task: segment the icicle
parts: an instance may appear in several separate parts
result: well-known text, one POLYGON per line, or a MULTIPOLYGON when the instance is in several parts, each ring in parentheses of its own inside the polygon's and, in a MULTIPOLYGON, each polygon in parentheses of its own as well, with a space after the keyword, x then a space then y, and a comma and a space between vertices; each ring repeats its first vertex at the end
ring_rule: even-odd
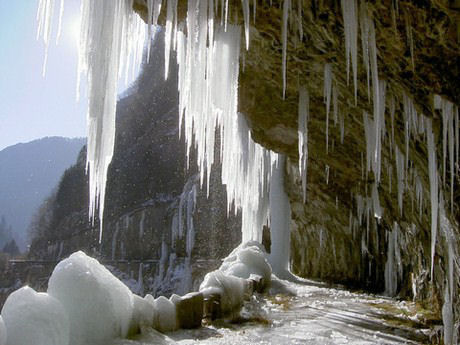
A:
POLYGON ((340 141, 342 145, 344 142, 345 127, 344 126, 344 116, 342 113, 339 118, 340 132, 340 141))
POLYGON ((377 218, 378 222, 382 217, 383 211, 380 204, 379 195, 377 185, 376 183, 373 183, 372 190, 372 201, 374 213, 374 217, 377 218))
POLYGON ((421 180, 417 173, 416 175, 415 178, 415 188, 417 203, 419 210, 419 217, 421 220, 422 215, 423 199, 423 185, 421 180))
POLYGON ((428 165, 430 185, 431 214, 431 278, 433 282, 434 261, 436 241, 437 232, 438 214, 438 179, 436 157, 436 151, 434 139, 434 135, 432 130, 432 126, 431 119, 426 118, 427 145, 428 147, 428 165))
POLYGON ((392 232, 387 233, 388 250, 387 248, 387 260, 385 266, 385 294, 389 296, 395 296, 397 292, 398 282, 402 277, 402 268, 400 250, 399 239, 399 226, 395 221, 392 232))
POLYGON ((380 183, 381 171, 381 145, 384 128, 385 99, 386 85, 386 81, 379 81, 377 76, 374 81, 378 83, 378 87, 375 89, 374 87, 374 123, 375 131, 374 129, 375 140, 374 165, 374 172, 377 182, 380 183), (378 98, 378 101, 375 99, 378 98))
POLYGON ((52 23, 54 18, 54 14, 55 0, 39 0, 39 4, 37 14, 38 27, 37 32, 37 39, 42 38, 45 46, 45 52, 42 73, 44 77, 46 73, 46 68, 48 56, 48 50, 51 37, 52 29, 51 31, 52 23))
POLYGON ((326 183, 328 186, 329 180, 329 172, 330 168, 329 165, 326 164, 325 169, 325 175, 326 183))
MULTIPOLYGON (((249 0, 241 0, 242 2, 243 14, 244 20, 245 34, 246 50, 249 50, 249 44, 250 34, 249 29, 250 19, 250 15, 249 0)), ((283 45, 283 49, 285 49, 284 46, 284 42, 283 45)), ((284 25, 283 23, 283 27, 284 29, 284 25)))
POLYGON ((167 80, 169 72, 170 53, 171 47, 172 38, 173 30, 173 26, 177 19, 175 15, 177 11, 177 0, 167 0, 167 15, 166 19, 165 40, 165 80, 167 80))
POLYGON ((333 84, 332 91, 333 108, 334 122, 334 126, 336 126, 338 122, 338 91, 336 86, 334 85, 333 84))
POLYGON ((287 62, 287 43, 288 27, 289 11, 291 6, 290 1, 292 0, 284 0, 283 5, 282 31, 282 67, 283 89, 283 99, 285 99, 286 91, 286 84, 287 78, 286 74, 287 62))
POLYGON ((142 239, 144 234, 144 230, 145 216, 145 209, 143 209, 141 213, 141 217, 139 225, 139 239, 142 239))
POLYGON ((64 11, 65 0, 61 0, 60 4, 59 17, 57 34, 56 39, 56 44, 58 44, 60 39, 62 28, 62 22, 64 11))
POLYGON ((271 252, 269 258, 273 271, 279 278, 287 275, 289 271, 290 247, 290 230, 291 212, 289 200, 284 188, 284 170, 285 156, 280 155, 277 161, 273 166, 273 171, 270 186, 270 231, 272 243, 271 252))
POLYGON ((112 157, 115 133, 115 116, 118 76, 122 74, 123 68, 128 69, 130 61, 138 66, 139 61, 132 61, 138 54, 134 53, 144 42, 144 31, 138 29, 141 19, 133 12, 129 2, 124 0, 96 2, 88 0, 82 0, 82 16, 81 45, 79 55, 79 75, 86 75, 88 82, 88 135, 87 168, 89 172, 90 199, 89 212, 90 218, 94 219, 96 209, 99 204, 100 240, 102 235, 105 192, 106 188, 107 170, 112 157))
POLYGON ((299 40, 302 41, 303 39, 304 34, 303 29, 303 24, 302 5, 302 0, 298 0, 297 3, 297 8, 298 12, 297 15, 299 34, 299 40))
POLYGON ((323 91, 324 101, 326 105, 326 155, 328 152, 328 142, 329 120, 329 116, 331 99, 332 91, 332 81, 333 77, 332 68, 331 64, 327 63, 329 64, 325 64, 324 69, 324 89, 323 91))
POLYGON ((412 27, 411 27, 409 15, 406 12, 406 20, 405 22, 407 39, 409 46, 410 51, 412 68, 413 70, 415 69, 414 58, 414 47, 413 40, 412 27))
POLYGON ((393 152, 395 145, 394 125, 394 119, 396 107, 395 103, 395 99, 394 96, 391 96, 390 101, 390 109, 391 127, 391 132, 390 151, 390 155, 392 151, 393 152))
POLYGON ((449 152, 450 174, 450 202, 451 212, 453 215, 454 197, 454 180, 455 174, 454 169, 455 139, 454 137, 453 106, 450 102, 444 106, 446 106, 446 110, 445 110, 448 114, 448 140, 449 152))
POLYGON ((367 80, 368 96, 370 99, 370 68, 369 63, 370 65, 369 54, 370 54, 369 49, 369 41, 370 21, 368 11, 367 3, 363 1, 360 6, 360 17, 361 39, 363 55, 363 62, 366 70, 367 76, 367 80))
POLYGON ((455 135, 456 157, 456 164, 457 174, 460 169, 460 125, 459 120, 460 122, 459 114, 459 110, 457 106, 455 106, 455 128, 456 128, 454 133, 455 135))
MULTIPOLYGON (((151 43, 153 35, 153 29, 157 24, 157 20, 159 15, 161 11, 162 0, 147 0, 147 15, 148 33, 147 56, 147 61, 149 61, 150 57, 150 55, 151 43)), ((126 2, 126 6, 131 7, 132 7, 132 4, 128 1, 129 2, 125 1, 126 2)), ((116 0, 119 1, 123 1, 125 0, 116 0)))
POLYGON ((366 173, 373 170, 374 161, 375 145, 375 126, 373 125, 373 121, 369 119, 367 112, 363 111, 363 124, 365 132, 366 144, 366 173))
POLYGON ((446 165, 447 149, 448 127, 449 120, 449 116, 448 112, 445 111, 444 101, 442 101, 442 128, 443 126, 442 135, 443 160, 442 163, 443 168, 442 171, 443 175, 442 176, 442 180, 443 184, 445 184, 446 176, 446 165))
POLYGON ((400 215, 402 215, 403 209, 403 195, 405 188, 405 178, 406 180, 405 173, 404 163, 405 159, 404 154, 401 153, 398 146, 396 146, 395 156, 396 164, 397 177, 398 197, 398 202, 400 213, 400 215))
POLYGON ((303 86, 299 88, 298 122, 298 138, 299 160, 299 172, 302 181, 303 201, 305 204, 306 200, 307 174, 308 150, 308 126, 307 126, 309 115, 309 95, 305 87, 303 86))
POLYGON ((350 56, 353 72, 354 92, 355 98, 355 105, 357 101, 357 59, 358 51, 357 47, 358 43, 358 5, 357 0, 341 0, 342 9, 344 25, 345 41, 346 54, 347 64, 347 85, 349 80, 350 62, 350 56))

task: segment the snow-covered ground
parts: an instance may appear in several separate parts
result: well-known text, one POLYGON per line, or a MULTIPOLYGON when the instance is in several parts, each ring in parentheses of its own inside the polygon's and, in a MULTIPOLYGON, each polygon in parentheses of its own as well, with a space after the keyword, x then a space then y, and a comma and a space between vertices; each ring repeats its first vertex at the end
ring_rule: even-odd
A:
POLYGON ((154 331, 150 331, 134 340, 122 340, 115 344, 119 345, 174 344, 335 344, 420 344, 427 341, 428 330, 413 327, 418 323, 411 303, 396 301, 388 298, 355 293, 344 290, 326 287, 312 282, 300 281, 296 283, 287 283, 289 288, 296 291, 296 295, 284 293, 256 296, 247 304, 242 312, 242 322, 234 323, 218 322, 196 330, 181 330, 171 333, 166 336, 154 331))

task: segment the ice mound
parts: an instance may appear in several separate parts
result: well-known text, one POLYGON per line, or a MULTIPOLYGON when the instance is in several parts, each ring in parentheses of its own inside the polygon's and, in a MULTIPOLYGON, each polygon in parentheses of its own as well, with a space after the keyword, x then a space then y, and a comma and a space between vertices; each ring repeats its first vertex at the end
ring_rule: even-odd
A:
POLYGON ((128 333, 133 313, 134 298, 128 287, 114 276, 96 260, 79 251, 73 254, 68 258, 61 261, 55 268, 49 281, 48 293, 61 302, 68 315, 70 324, 70 345, 92 345, 107 344, 109 340, 121 337, 125 337, 128 333))
POLYGON ((200 292, 202 292, 204 296, 215 294, 220 294, 221 311, 224 315, 240 309, 247 294, 246 292, 248 288, 248 282, 244 279, 229 275, 227 275, 220 270, 216 270, 207 274, 200 286, 200 292))
POLYGON ((0 314, 0 345, 6 345, 7 334, 6 333, 6 328, 2 317, 0 314))
POLYGON ((200 286, 200 290, 206 297, 215 294, 219 294, 222 314, 228 314, 232 312, 239 311, 246 297, 250 296, 254 287, 249 280, 255 277, 261 277, 264 284, 268 284, 271 279, 271 267, 267 260, 265 251, 260 243, 251 241, 242 244, 233 250, 227 258, 225 258, 221 266, 218 270, 208 273, 200 286))
POLYGON ((257 275, 263 278, 266 283, 270 282, 272 271, 271 267, 267 260, 265 251, 261 243, 251 241, 242 244, 235 248, 223 262, 219 270, 228 275, 246 279, 249 279, 251 275, 257 275))
POLYGON ((26 286, 12 293, 6 301, 2 310, 2 315, 4 323, 0 320, 0 345, 6 344, 6 334, 8 339, 8 345, 69 345, 69 321, 67 315, 59 301, 46 293, 38 293, 31 288, 26 286))

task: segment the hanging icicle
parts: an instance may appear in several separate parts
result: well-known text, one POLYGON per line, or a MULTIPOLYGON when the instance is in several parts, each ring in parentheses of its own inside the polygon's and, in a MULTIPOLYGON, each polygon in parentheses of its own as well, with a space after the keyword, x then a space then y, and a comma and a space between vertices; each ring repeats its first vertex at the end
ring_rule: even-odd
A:
POLYGON ((282 32, 281 30, 282 36, 282 67, 283 89, 283 99, 285 99, 287 78, 286 72, 287 66, 287 45, 288 29, 288 25, 289 13, 291 6, 290 0, 284 0, 283 5, 282 32))
POLYGON ((304 86, 299 88, 298 122, 298 139, 299 161, 299 173, 301 177, 302 184, 303 198, 303 202, 306 203, 307 172, 308 152, 308 126, 307 126, 309 115, 309 96, 308 92, 304 86))
POLYGON ((437 231, 438 217, 438 178, 436 158, 436 150, 433 131, 432 130, 432 126, 431 119, 426 118, 427 143, 428 149, 428 165, 430 185, 431 214, 431 279, 433 280, 434 265, 434 261, 436 242, 437 231))
POLYGON ((331 100, 332 92, 332 84, 333 76, 332 67, 329 63, 324 65, 324 86, 323 93, 324 101, 326 105, 326 154, 328 154, 328 144, 329 122, 329 116, 331 100))
POLYGON ((341 0, 342 11, 343 15, 344 26, 345 42, 347 65, 347 85, 349 81, 350 67, 350 57, 353 73, 354 93, 355 99, 355 106, 357 102, 357 91, 358 87, 357 80, 357 76, 358 36, 358 5, 357 0, 341 0))

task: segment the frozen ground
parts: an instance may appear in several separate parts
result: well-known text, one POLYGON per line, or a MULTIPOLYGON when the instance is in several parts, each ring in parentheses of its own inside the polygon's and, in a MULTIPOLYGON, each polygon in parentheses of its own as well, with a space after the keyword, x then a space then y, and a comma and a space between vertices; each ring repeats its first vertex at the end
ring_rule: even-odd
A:
POLYGON ((422 344, 428 341, 427 335, 429 330, 421 328, 418 319, 422 315, 415 315, 412 304, 391 299, 355 293, 339 289, 329 288, 310 282, 299 282, 297 283, 288 283, 290 289, 295 290, 297 294, 282 293, 253 297, 252 301, 246 304, 240 322, 233 323, 221 321, 197 330, 182 330, 164 335, 154 331, 150 331, 134 340, 117 341, 116 345, 179 344, 325 344, 329 345, 342 344, 422 344))

